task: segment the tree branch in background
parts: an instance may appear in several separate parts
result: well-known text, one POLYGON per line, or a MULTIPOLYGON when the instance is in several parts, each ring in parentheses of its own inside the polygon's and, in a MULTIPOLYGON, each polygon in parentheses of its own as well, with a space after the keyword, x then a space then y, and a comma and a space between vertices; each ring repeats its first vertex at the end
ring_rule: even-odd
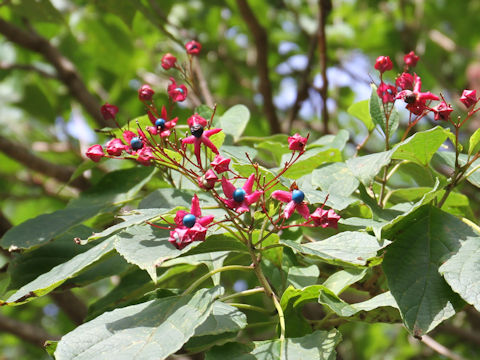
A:
POLYGON ((325 27, 326 29, 326 19, 328 15, 332 8, 332 4, 331 0, 318 0, 319 10, 319 34, 318 38, 319 46, 319 51, 321 62, 321 68, 322 86, 319 92, 322 98, 322 114, 323 132, 327 135, 329 132, 329 119, 327 106, 328 92, 328 82, 326 70, 327 70, 327 49, 325 27))
POLYGON ((309 77, 311 72, 313 68, 315 56, 315 52, 318 42, 318 32, 310 37, 307 66, 303 71, 301 75, 298 83, 298 87, 297 94, 295 102, 292 107, 288 117, 288 127, 287 132, 290 133, 293 125, 293 123, 297 116, 303 102, 308 96, 308 91, 310 87, 310 82, 309 77))
POLYGON ((22 70, 26 71, 35 72, 42 76, 43 77, 53 79, 59 79, 56 75, 49 72, 43 70, 33 65, 27 64, 9 64, 1 61, 0 66, 0 70, 22 70))
POLYGON ((43 328, 33 325, 26 323, 21 322, 0 314, 0 331, 8 332, 26 341, 42 348, 44 347, 44 343, 48 340, 59 340, 60 337, 51 335, 46 332, 43 328))
POLYGON ((51 44, 48 40, 41 36, 32 29, 27 31, 0 18, 0 33, 4 35, 7 39, 16 44, 27 49, 40 54, 56 69, 59 80, 64 83, 69 90, 70 94, 75 98, 98 124, 102 127, 112 125, 102 117, 100 111, 100 102, 89 91, 78 73, 77 69, 71 61, 61 54, 59 50, 51 44))
POLYGON ((51 292, 50 296, 54 301, 66 314, 76 325, 82 324, 87 314, 87 306, 76 296, 69 290, 58 292, 51 292))
POLYGON ((259 90, 263 98, 264 111, 269 123, 271 133, 280 133, 281 129, 273 101, 272 85, 269 77, 268 58, 268 39, 266 31, 258 21, 246 0, 237 0, 237 5, 241 15, 254 38, 257 59, 257 70, 259 78, 259 90))
MULTIPOLYGON (((15 143, 0 135, 0 151, 22 164, 28 168, 58 180, 62 182, 67 183, 73 174, 75 169, 63 165, 59 165, 52 163, 37 156, 30 152, 31 151, 22 145, 15 143)), ((81 190, 87 189, 90 185, 87 179, 81 176, 72 181, 70 185, 81 190)))
POLYGON ((467 341, 479 347, 480 347, 480 335, 473 330, 468 330, 446 323, 440 325, 435 329, 440 332, 449 334, 457 337, 465 341, 467 341))
MULTIPOLYGON (((12 226, 12 225, 8 218, 4 215, 2 211, 0 209, 0 239, 12 226)), ((0 253, 9 258, 11 257, 11 253, 8 251, 0 247, 0 253)))
POLYGON ((197 78, 200 91, 203 98, 205 102, 209 107, 213 107, 215 103, 213 99, 213 97, 209 89, 208 84, 206 80, 199 62, 196 57, 193 60, 193 70, 197 78))

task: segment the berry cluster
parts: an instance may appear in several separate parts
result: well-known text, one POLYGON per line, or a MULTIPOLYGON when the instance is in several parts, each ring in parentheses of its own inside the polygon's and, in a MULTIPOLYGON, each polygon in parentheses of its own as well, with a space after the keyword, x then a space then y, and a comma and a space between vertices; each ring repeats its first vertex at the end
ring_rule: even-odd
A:
MULTIPOLYGON (((257 227, 269 228, 268 234, 256 243, 259 244, 273 233, 294 226, 315 226, 336 228, 340 217, 333 209, 324 210, 324 204, 311 213, 304 194, 294 182, 289 191, 273 189, 281 186, 280 178, 304 153, 308 138, 297 134, 288 138, 288 146, 292 153, 291 157, 275 177, 267 181, 265 176, 259 169, 259 165, 246 154, 253 172, 247 177, 240 175, 230 166, 233 160, 221 155, 215 143, 214 137, 223 130, 212 126, 215 108, 209 121, 196 113, 190 116, 186 121, 190 134, 183 138, 177 130, 178 117, 171 117, 175 103, 187 100, 188 90, 184 84, 178 85, 172 76, 167 91, 169 98, 169 112, 164 104, 159 111, 154 101, 155 91, 148 85, 142 85, 138 91, 139 100, 144 104, 151 125, 143 129, 138 125, 136 131, 122 130, 122 138, 114 138, 108 141, 105 146, 93 145, 86 152, 87 157, 97 162, 103 158, 132 159, 145 166, 157 166, 165 179, 172 179, 171 172, 176 171, 196 185, 211 194, 225 214, 225 218, 215 221, 212 215, 202 216, 199 200, 196 194, 192 199, 190 212, 183 210, 177 211, 174 222, 170 222, 164 217, 160 218, 168 224, 150 224, 153 226, 170 230, 170 243, 180 250, 194 241, 204 241, 208 228, 214 225, 230 226, 232 231, 247 234, 257 227), (286 226, 285 221, 291 218, 296 210, 305 220, 286 226), (251 215, 261 213, 257 216, 241 217, 246 213, 251 215)), ((191 84, 191 60, 190 67, 178 65, 176 57, 167 53, 162 59, 162 67, 167 70, 174 68, 178 70, 185 81, 191 84)), ((116 118, 118 111, 116 106, 107 103, 100 108, 104 118, 114 120, 119 128, 116 118)), ((200 52, 201 46, 198 42, 192 41, 185 45, 189 60, 200 52)))

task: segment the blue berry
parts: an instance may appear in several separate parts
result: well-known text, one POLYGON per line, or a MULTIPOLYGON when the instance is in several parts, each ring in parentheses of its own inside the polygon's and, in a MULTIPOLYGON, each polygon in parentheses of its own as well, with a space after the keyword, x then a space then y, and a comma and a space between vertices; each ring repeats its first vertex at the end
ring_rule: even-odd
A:
POLYGON ((191 133, 194 137, 199 138, 201 137, 204 131, 203 125, 197 124, 190 128, 191 133))
POLYGON ((196 217, 192 214, 186 214, 183 218, 182 222, 185 227, 191 228, 195 225, 196 221, 196 217))
POLYGON ((174 89, 177 91, 183 94, 184 92, 184 90, 183 89, 178 87, 179 88, 174 89))
POLYGON ((297 204, 299 204, 304 200, 305 196, 303 192, 299 190, 293 190, 292 193, 292 200, 297 204))
POLYGON ((130 145, 134 151, 141 149, 143 146, 143 144, 140 138, 139 137, 135 137, 131 139, 130 144, 130 145))
POLYGON ((238 188, 234 191, 233 196, 233 200, 239 203, 243 202, 245 198, 246 192, 242 188, 238 188))
POLYGON ((156 120, 155 125, 158 129, 158 127, 162 129, 164 129, 166 121, 162 118, 160 118, 156 120))

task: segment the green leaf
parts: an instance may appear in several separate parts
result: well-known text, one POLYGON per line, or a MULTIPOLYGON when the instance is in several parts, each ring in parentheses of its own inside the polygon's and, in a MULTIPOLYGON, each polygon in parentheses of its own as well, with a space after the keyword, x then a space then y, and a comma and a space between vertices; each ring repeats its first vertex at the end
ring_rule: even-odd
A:
POLYGON ((43 244, 61 235, 74 226, 83 222, 103 211, 132 200, 140 190, 151 178, 156 171, 156 168, 142 167, 137 167, 128 169, 115 171, 107 174, 94 186, 81 194, 79 198, 72 200, 65 209, 59 210, 49 214, 44 214, 29 220, 9 230, 0 241, 0 245, 5 248, 12 246, 19 248, 29 248, 43 244))
POLYGON ((364 278, 367 272, 367 269, 347 268, 348 269, 341 270, 331 275, 322 285, 326 287, 330 290, 336 295, 338 295, 344 291, 348 286, 361 280, 364 278))
POLYGON ((310 243, 302 244, 289 240, 280 240, 280 243, 284 244, 292 249, 301 253, 319 258, 326 262, 339 264, 346 263, 356 265, 364 266, 368 264, 368 259, 374 258, 379 250, 391 243, 387 240, 378 241, 375 237, 365 233, 348 231, 342 232, 326 239, 310 243))
POLYGON ((369 102, 369 109, 370 115, 375 125, 379 125, 386 135, 388 129, 388 139, 392 138, 399 125, 399 116, 398 112, 392 104, 385 104, 385 107, 389 107, 391 110, 387 125, 387 119, 384 112, 384 107, 382 101, 377 93, 377 88, 375 84, 371 84, 372 90, 369 102))
POLYGON ((433 155, 448 137, 447 132, 449 131, 437 125, 435 128, 425 131, 419 132, 408 138, 408 139, 394 147, 392 158, 395 159, 409 160, 420 164, 424 166, 428 165, 433 155))
POLYGON ((220 125, 224 132, 228 135, 232 136, 235 142, 239 140, 245 129, 247 125, 250 118, 250 111, 245 105, 237 104, 227 110, 220 118, 220 125))
MULTIPOLYGON (((125 214, 119 216, 117 217, 125 221, 123 221, 104 230, 98 233, 94 233, 89 236, 87 240, 83 240, 82 242, 89 241, 109 236, 117 231, 122 230, 133 225, 136 225, 144 223, 166 213, 172 209, 155 208, 153 209, 137 209, 125 214)), ((76 235, 79 237, 81 235, 76 235)))
POLYGON ((179 250, 168 241, 171 231, 159 229, 147 224, 133 226, 117 234, 113 237, 115 240, 115 248, 128 262, 136 265, 140 268, 147 271, 154 282, 157 282, 156 268, 162 264, 166 260, 177 257, 186 252, 193 246, 199 245, 199 242, 194 242, 183 249, 179 250))
POLYGON ((224 145, 220 148, 220 152, 223 156, 231 158, 235 161, 239 163, 249 164, 249 161, 246 155, 247 152, 251 160, 252 160, 256 157, 258 152, 256 149, 246 146, 236 146, 224 145))
POLYGON ((348 113, 353 116, 357 118, 363 122, 367 128, 368 132, 370 132, 374 130, 375 126, 370 115, 369 104, 369 100, 365 100, 358 102, 351 105, 347 110, 348 113))
POLYGON ((307 146, 310 149, 321 147, 325 150, 328 149, 334 149, 343 150, 349 138, 349 132, 344 129, 340 129, 335 135, 329 134, 330 135, 325 135, 314 141, 307 146))
POLYGON ((306 267, 297 267, 293 266, 288 269, 287 283, 294 286, 296 288, 301 288, 312 285, 316 284, 317 281, 320 274, 319 268, 315 265, 313 265, 306 267))
POLYGON ((469 140, 469 142, 468 155, 476 154, 480 149, 480 129, 477 129, 471 136, 469 140))
POLYGON ((446 281, 454 291, 460 295, 464 300, 475 307, 480 312, 480 283, 478 280, 480 277, 480 236, 472 231, 470 228, 461 221, 453 217, 449 219, 456 234, 455 238, 460 242, 460 247, 448 255, 448 259, 440 266, 439 271, 444 277, 446 281))
POLYGON ((194 335, 183 347, 189 351, 198 352, 209 348, 215 345, 219 345, 232 340, 237 336, 237 333, 247 325, 247 319, 245 314, 233 307, 219 301, 215 301, 213 306, 213 310, 205 322, 196 329, 194 335))
POLYGON ((158 189, 152 192, 141 201, 139 205, 139 209, 152 209, 161 206, 170 210, 179 207, 190 208, 192 199, 195 193, 198 195, 201 207, 207 205, 215 205, 217 204, 213 198, 206 193, 202 192, 197 192, 190 190, 182 190, 171 188, 161 188, 163 189, 158 189))
POLYGON ((118 284, 107 294, 93 303, 89 305, 86 321, 88 321, 98 316, 106 311, 112 310, 118 307, 122 307, 124 303, 130 300, 143 297, 142 296, 145 292, 153 290, 154 288, 150 278, 146 272, 140 269, 134 267, 128 273, 121 277, 120 283, 118 284))
MULTIPOLYGON (((185 264, 196 265, 205 264, 208 268, 209 271, 212 271, 223 266, 224 261, 229 254, 229 251, 220 251, 214 252, 213 251, 199 254, 182 256, 166 261, 161 264, 161 267, 168 267, 173 266, 177 264, 185 264)), ((215 286, 216 285, 220 285, 220 273, 215 273, 211 278, 215 286)))
POLYGON ((341 317, 353 318, 366 322, 385 322, 394 323, 400 320, 397 304, 390 292, 383 293, 363 302, 353 304, 349 304, 339 298, 332 292, 327 289, 323 289, 319 295, 318 302, 326 306, 336 314, 341 317))
POLYGON ((113 250, 113 239, 108 239, 87 251, 76 256, 66 262, 54 267, 48 272, 43 274, 31 282, 20 288, 17 292, 10 296, 6 303, 8 305, 18 305, 29 301, 36 297, 42 296, 50 292, 59 286, 67 280, 73 277, 105 256, 113 250))
POLYGON ((81 325, 71 332, 63 336, 58 345, 54 355, 58 359, 73 359, 77 360, 86 359, 90 360, 112 358, 139 359, 163 359, 176 352, 194 335, 196 328, 204 322, 212 311, 214 299, 219 289, 202 289, 192 295, 175 296, 154 300, 105 313, 93 320, 81 325))
MULTIPOLYGON (((283 175, 285 177, 291 179, 297 179, 312 172, 316 168, 325 163, 337 162, 342 160, 341 154, 339 150, 334 148, 325 150, 324 148, 313 148, 315 149, 308 150, 301 156, 299 160, 292 165, 283 175)), ((282 158, 281 162, 281 166, 283 169, 283 164, 291 158, 291 154, 285 154, 282 158)))
POLYGON ((237 342, 230 342, 220 346, 215 346, 211 349, 205 354, 205 360, 223 360, 227 359, 238 360, 256 360, 256 357, 249 353, 254 349, 254 344, 252 343, 245 344, 237 342))
POLYGON ((432 330, 441 322, 455 314, 455 307, 459 302, 458 296, 451 289, 439 273, 439 268, 446 255, 458 248, 458 238, 463 236, 462 229, 458 227, 458 219, 430 205, 426 205, 404 218, 396 226, 390 239, 395 240, 388 248, 384 257, 383 266, 390 290, 398 305, 406 328, 416 336, 420 336, 432 330))
POLYGON ((381 152, 367 155, 359 157, 351 158, 346 161, 347 166, 353 175, 363 184, 367 187, 371 185, 375 176, 379 173, 382 168, 390 163, 393 152, 392 150, 389 151, 381 152))
POLYGON ((312 184, 317 187, 319 187, 324 191, 330 194, 341 195, 339 196, 348 197, 358 188, 359 183, 358 179, 352 173, 345 163, 341 162, 335 162, 337 163, 327 164, 322 166, 312 172, 312 184))
MULTIPOLYGON (((455 165, 455 153, 450 151, 443 151, 435 153, 432 159, 433 164, 445 165, 453 169, 454 169, 455 165)), ((465 175, 469 174, 472 170, 477 169, 467 177, 467 181, 468 181, 475 186, 480 188, 480 159, 478 159, 466 170, 465 175)), ((468 157, 466 154, 460 154, 458 161, 460 166, 463 166, 467 163, 468 157)))
POLYGON ((51 270, 52 268, 69 260, 75 256, 88 250, 93 246, 80 246, 72 240, 77 236, 87 236, 92 233, 92 229, 82 225, 73 228, 61 236, 55 241, 33 250, 19 254, 14 253, 8 267, 8 272, 11 278, 9 286, 9 289, 18 289, 22 286, 32 281, 39 276, 51 270))
POLYGON ((303 360, 307 359, 312 360, 336 360, 336 355, 335 348, 341 340, 341 334, 335 329, 328 331, 316 331, 311 334, 296 338, 287 338, 283 341, 279 339, 255 342, 255 348, 251 353, 258 360, 297 360, 303 360))

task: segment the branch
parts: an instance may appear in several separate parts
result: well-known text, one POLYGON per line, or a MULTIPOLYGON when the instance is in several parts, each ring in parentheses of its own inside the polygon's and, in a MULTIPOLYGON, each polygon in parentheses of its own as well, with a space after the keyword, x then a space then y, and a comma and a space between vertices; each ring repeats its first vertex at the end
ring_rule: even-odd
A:
POLYGON ((264 111, 269 122, 271 133, 281 133, 281 128, 273 101, 272 85, 269 77, 268 58, 268 39, 266 31, 258 21, 248 3, 247 0, 237 0, 237 5, 243 18, 254 38, 257 57, 257 70, 259 78, 259 90, 263 97, 264 111))
POLYGON ((319 44, 319 49, 321 61, 321 65, 322 87, 320 90, 320 94, 322 98, 322 113, 323 131, 326 135, 330 132, 328 126, 329 121, 327 105, 328 91, 328 80, 326 72, 327 68, 327 50, 325 29, 326 25, 326 19, 328 15, 332 8, 332 4, 331 0, 318 0, 319 10, 319 34, 318 38, 319 44))
POLYGON ((451 334, 480 347, 480 335, 471 330, 468 330, 445 323, 446 324, 442 324, 437 327, 438 331, 451 334))
POLYGON ((19 70, 32 71, 37 73, 46 78, 54 79, 58 79, 56 75, 41 69, 33 65, 29 64, 10 64, 3 62, 1 63, 0 64, 0 69, 3 70, 19 70))
POLYGON ((213 97, 210 91, 206 80, 200 65, 199 61, 195 57, 193 60, 193 69, 197 77, 200 91, 206 103, 209 107, 213 107, 215 104, 213 97))
POLYGON ((457 354, 456 354, 429 336, 427 335, 423 335, 421 339, 422 342, 429 347, 438 353, 450 359, 455 360, 463 360, 463 358, 457 354))
MULTIPOLYGON (((6 155, 22 164, 28 168, 63 182, 67 183, 70 179, 75 169, 63 165, 59 165, 52 163, 37 156, 30 152, 31 151, 22 145, 15 143, 0 135, 0 151, 6 154, 6 155)), ((79 189, 83 190, 89 187, 89 181, 81 176, 71 182, 71 185, 79 189)))
POLYGON ((100 126, 104 127, 111 125, 103 117, 100 112, 100 103, 88 90, 80 76, 74 64, 68 59, 55 47, 46 39, 31 29, 27 31, 0 18, 0 33, 4 35, 7 39, 16 44, 27 49, 40 54, 56 69, 59 80, 64 83, 69 90, 70 94, 76 99, 100 126))
POLYGON ((310 86, 309 76, 313 68, 315 51, 317 46, 318 40, 318 34, 314 34, 310 39, 308 54, 308 61, 306 67, 301 74, 298 87, 296 99, 294 105, 293 105, 288 118, 288 132, 290 132, 292 128, 293 123, 297 116, 303 102, 308 96, 308 90, 310 86))
POLYGON ((8 332, 24 340, 42 348, 44 347, 44 343, 48 340, 59 340, 60 337, 51 335, 46 332, 43 328, 33 325, 26 323, 21 322, 0 314, 0 331, 8 332))
MULTIPOLYGON (((4 215, 2 211, 0 211, 0 238, 2 238, 5 233, 12 227, 12 225, 8 218, 4 215)), ((0 253, 4 255, 5 257, 10 258, 11 258, 12 254, 7 250, 0 247, 0 253)))
POLYGON ((69 290, 58 292, 53 292, 49 295, 54 301, 66 314, 76 325, 82 324, 87 314, 87 308, 83 301, 82 301, 69 290))

